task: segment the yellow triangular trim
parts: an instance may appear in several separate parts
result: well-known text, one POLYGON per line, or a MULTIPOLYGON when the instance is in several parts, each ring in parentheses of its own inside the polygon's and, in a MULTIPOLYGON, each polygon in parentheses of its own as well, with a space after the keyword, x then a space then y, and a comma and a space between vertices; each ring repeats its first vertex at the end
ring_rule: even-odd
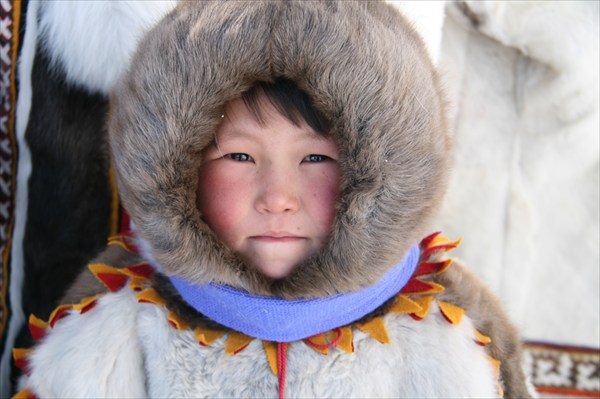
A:
POLYGON ((133 237, 121 234, 117 234, 117 235, 110 236, 108 239, 108 245, 116 245, 120 247, 129 253, 137 255, 137 253, 136 252, 131 250, 130 245, 135 245, 130 242, 135 241, 133 237))
POLYGON ((197 327, 194 331, 195 338, 203 345, 210 345, 219 338, 223 336, 225 333, 224 331, 216 330, 212 330, 205 328, 201 327, 197 327))
POLYGON ((431 303, 433 300, 433 296, 425 296, 423 297, 416 298, 412 299, 422 308, 418 311, 413 313, 415 314, 414 315, 420 319, 422 319, 426 317, 429 312, 431 303))
POLYGON ((189 324, 184 321, 180 316, 173 312, 170 312, 167 317, 168 321, 172 323, 177 330, 186 330, 190 329, 190 328, 189 324))
MULTIPOLYGON (((462 237, 457 240, 453 242, 447 237, 440 235, 438 235, 432 240, 428 246, 428 248, 432 248, 437 246, 446 245, 451 245, 454 247, 458 247, 462 242, 462 237)), ((445 251, 447 251, 453 248, 450 248, 445 251)))
POLYGON ((102 296, 102 294, 97 294, 99 295, 90 296, 82 299, 79 304, 77 304, 73 305, 73 309, 77 311, 81 311, 102 296))
POLYGON ((49 324, 45 321, 36 317, 35 315, 31 314, 29 318, 28 323, 33 325, 36 327, 44 330, 48 328, 49 326, 49 324))
POLYGON ((115 245, 120 247, 126 251, 130 253, 133 253, 123 241, 116 239, 109 239, 108 244, 109 245, 115 245))
MULTIPOLYGON (((335 341, 338 337, 339 336, 341 342, 342 336, 343 338, 343 333, 341 328, 337 328, 337 329, 332 330, 325 333, 325 335, 327 339, 327 343, 331 343, 335 341)), ((339 343, 334 346, 336 346, 340 343, 338 342, 339 343)))
POLYGON ((441 301, 437 303, 439 307, 442 312, 453 325, 459 325, 465 312, 463 309, 455 305, 445 302, 441 301))
POLYGON ((103 263, 92 263, 88 264, 88 266, 89 270, 95 275, 99 275, 97 274, 101 273, 120 275, 126 275, 123 270, 103 263))
POLYGON ((225 349, 225 353, 229 355, 235 354, 237 352, 241 349, 248 345, 254 338, 250 337, 238 332, 230 332, 228 338, 225 349))
POLYGON ((55 308, 48 319, 48 323, 50 323, 54 324, 55 320, 54 320, 57 316, 57 315, 63 311, 69 310, 73 308, 73 306, 69 304, 63 304, 65 305, 60 305, 55 308))
POLYGON ((267 358, 270 368, 274 375, 278 375, 277 352, 277 343, 269 341, 263 341, 263 345, 267 358))
MULTIPOLYGON (((309 340, 314 344, 323 346, 328 344, 328 342, 325 334, 323 333, 307 338, 307 340, 309 340)), ((310 347, 314 350, 322 354, 326 355, 329 353, 328 348, 318 348, 313 346, 309 344, 310 347)))
POLYGON ((440 234, 438 234, 438 235, 434 237, 432 241, 429 243, 428 247, 432 247, 436 246, 443 245, 450 243, 450 239, 440 234))
POLYGON ((430 286, 430 288, 420 292, 411 293, 411 294, 416 295, 429 294, 433 294, 443 292, 445 289, 445 287, 439 284, 429 281, 420 280, 421 282, 426 284, 430 286))
POLYGON ((345 326, 340 328, 342 335, 342 337, 340 341, 337 346, 345 352, 349 353, 353 353, 354 349, 353 344, 353 335, 351 326, 345 326))
POLYGON ((504 392, 500 383, 500 376, 501 372, 500 369, 501 365, 501 361, 498 360, 488 355, 487 358, 488 360, 491 364, 494 370, 495 375, 497 383, 498 395, 500 398, 504 397, 504 392))
POLYGON ((165 301, 158 293, 154 288, 147 288, 142 291, 134 297, 139 301, 142 301, 157 305, 165 305, 166 303, 165 301))
POLYGON ((491 363, 495 371, 497 379, 500 375, 500 371, 501 361, 498 360, 488 355, 487 357, 489 362, 491 363))
POLYGON ((482 334, 482 333, 475 329, 474 328, 474 333, 476 342, 480 344, 484 345, 488 344, 492 342, 491 338, 487 336, 482 334))
POLYGON ((130 277, 130 281, 129 286, 132 290, 137 291, 141 290, 142 289, 146 286, 148 285, 148 279, 143 277, 138 276, 130 277))
POLYGON ((14 348, 12 349, 13 359, 16 360, 20 360, 25 358, 34 350, 31 348, 26 349, 22 348, 14 348))
POLYGON ((418 312, 422 310, 422 306, 421 306, 415 301, 403 295, 398 295, 394 304, 390 310, 391 313, 401 314, 408 313, 414 313, 418 312))
POLYGON ((32 397, 31 391, 28 389, 24 389, 15 394, 12 398, 13 399, 28 399, 32 397))
POLYGON ((383 321, 382 317, 376 317, 371 320, 365 323, 356 323, 356 327, 360 330, 368 334, 375 339, 381 343, 388 344, 390 341, 385 325, 383 321))

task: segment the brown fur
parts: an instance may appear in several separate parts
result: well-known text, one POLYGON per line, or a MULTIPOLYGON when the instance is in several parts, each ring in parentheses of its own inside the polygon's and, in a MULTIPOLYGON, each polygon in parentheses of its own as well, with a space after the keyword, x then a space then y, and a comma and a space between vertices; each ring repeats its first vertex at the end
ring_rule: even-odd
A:
MULTIPOLYGON (((66 292, 61 301, 64 304, 69 304, 78 303, 81 299, 106 292, 106 287, 98 280, 94 276, 89 270, 85 270, 82 274, 81 272, 74 282, 66 292)), ((112 245, 107 248, 90 262, 91 264, 96 263, 103 263, 118 268, 124 268, 143 261, 140 257, 127 251, 116 245, 112 245)))
MULTIPOLYGON (((132 67, 113 95, 109 129, 121 197, 143 240, 149 242, 153 256, 167 272, 197 283, 217 281, 256 293, 291 298, 322 296, 361 289, 377 281, 421 236, 444 195, 451 148, 440 82, 418 36, 394 9, 382 3, 335 1, 311 2, 192 2, 183 2, 144 39, 132 63, 132 67), (289 277, 276 281, 267 279, 223 245, 203 221, 196 205, 197 171, 201 162, 201 150, 211 141, 225 104, 259 81, 271 81, 280 75, 293 81, 312 98, 317 109, 333 122, 332 134, 339 144, 343 177, 332 236, 320 254, 300 265, 289 277)), ((440 298, 465 308, 479 330, 492 337, 491 354, 502 362, 502 377, 508 397, 527 397, 518 335, 496 300, 475 277, 458 266, 435 278, 448 288, 440 298)), ((160 276, 156 282, 162 293, 179 312, 194 318, 160 276)), ((83 291, 71 291, 72 297, 83 296, 87 282, 80 280, 83 291)), ((98 289, 92 283, 86 295, 98 289)))
POLYGON ((528 398, 532 397, 526 382, 526 378, 523 368, 523 362, 521 342, 518 331, 504 311, 500 302, 497 298, 476 275, 469 271, 459 262, 454 259, 453 266, 443 273, 432 276, 431 280, 443 285, 446 289, 438 295, 437 299, 454 304, 464 309, 479 331, 493 339, 488 346, 490 355, 501 362, 501 381, 504 388, 504 394, 506 398, 528 398))
POLYGON ((142 43, 127 76, 113 95, 113 111, 109 123, 111 141, 122 200, 143 238, 151 244, 153 257, 169 272, 195 282, 217 281, 257 293, 292 298, 321 296, 360 289, 377 281, 419 238, 444 193, 450 150, 443 99, 436 74, 417 35, 395 10, 381 2, 230 2, 184 3, 152 31, 142 43), (265 278, 222 244, 202 220, 195 203, 200 152, 211 140, 225 103, 239 96, 257 81, 270 81, 281 75, 293 81, 312 98, 316 106, 333 124, 332 134, 340 145, 343 179, 335 223, 330 240, 321 253, 298 266, 289 277, 275 282, 265 278))

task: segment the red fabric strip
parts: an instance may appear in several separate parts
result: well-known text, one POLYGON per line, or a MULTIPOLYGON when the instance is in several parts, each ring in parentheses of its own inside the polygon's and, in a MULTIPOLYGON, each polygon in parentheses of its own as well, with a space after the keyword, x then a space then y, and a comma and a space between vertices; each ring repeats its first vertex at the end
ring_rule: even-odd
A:
POLYGON ((284 399, 285 389, 286 360, 287 348, 287 343, 278 342, 277 345, 277 359, 278 375, 279 395, 279 399, 284 399))

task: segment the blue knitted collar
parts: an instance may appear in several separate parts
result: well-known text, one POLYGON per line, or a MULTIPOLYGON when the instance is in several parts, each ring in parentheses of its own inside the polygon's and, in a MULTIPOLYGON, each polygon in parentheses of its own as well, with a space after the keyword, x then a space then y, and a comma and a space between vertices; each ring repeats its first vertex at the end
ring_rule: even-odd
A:
POLYGON ((322 298, 294 300, 285 300, 278 298, 253 295, 245 291, 214 283, 195 285, 177 277, 170 277, 170 281, 186 302, 202 314, 227 327, 252 337, 275 342, 290 342, 304 339, 352 323, 373 311, 398 293, 410 279, 418 264, 420 255, 419 245, 414 245, 405 256, 403 260, 386 273, 377 283, 360 291, 335 295, 322 298))

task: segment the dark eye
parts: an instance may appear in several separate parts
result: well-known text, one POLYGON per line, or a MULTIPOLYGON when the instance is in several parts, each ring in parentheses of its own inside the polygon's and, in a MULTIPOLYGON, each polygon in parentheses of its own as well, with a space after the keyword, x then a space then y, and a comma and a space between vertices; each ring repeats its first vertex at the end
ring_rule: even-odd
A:
POLYGON ((306 156, 303 160, 303 162, 322 162, 327 160, 330 159, 330 158, 324 155, 314 154, 313 154, 306 156))
POLYGON ((247 162, 252 161, 252 157, 250 155, 243 153, 231 153, 226 155, 225 154, 225 158, 228 158, 234 161, 243 162, 247 162))

